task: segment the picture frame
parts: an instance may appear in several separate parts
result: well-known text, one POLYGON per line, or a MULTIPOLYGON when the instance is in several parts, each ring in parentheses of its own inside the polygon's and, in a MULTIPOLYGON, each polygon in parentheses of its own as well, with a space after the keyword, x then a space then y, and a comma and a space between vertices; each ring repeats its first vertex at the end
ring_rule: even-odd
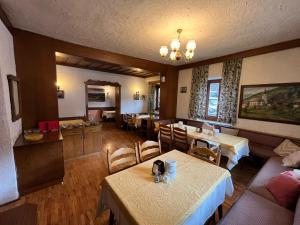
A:
POLYGON ((247 85, 242 85, 241 87, 239 109, 238 117, 246 119, 256 120, 273 122, 291 124, 300 124, 300 83, 299 82, 295 83, 283 83, 269 84, 247 85))
POLYGON ((20 89, 20 82, 19 78, 13 75, 9 74, 10 75, 7 75, 9 90, 10 97, 11 109, 12 123, 20 118, 21 118, 21 108, 20 89))

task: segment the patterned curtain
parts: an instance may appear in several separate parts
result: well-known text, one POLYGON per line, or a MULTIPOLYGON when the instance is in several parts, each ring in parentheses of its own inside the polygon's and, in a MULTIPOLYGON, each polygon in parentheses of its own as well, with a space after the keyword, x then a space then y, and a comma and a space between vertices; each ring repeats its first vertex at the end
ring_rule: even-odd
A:
POLYGON ((148 100, 148 112, 150 113, 154 113, 155 109, 155 84, 149 84, 148 93, 149 91, 148 97, 149 95, 148 100))
POLYGON ((188 113, 189 118, 194 119, 205 119, 206 109, 206 100, 207 90, 208 72, 209 66, 207 65, 203 65, 205 66, 201 66, 193 68, 192 77, 191 90, 191 94, 189 106, 189 115, 188 113))
POLYGON ((235 124, 236 123, 237 111, 237 106, 239 86, 242 64, 242 59, 236 59, 232 60, 229 60, 223 63, 223 78, 221 84, 221 91, 219 103, 218 121, 231 124, 235 124))

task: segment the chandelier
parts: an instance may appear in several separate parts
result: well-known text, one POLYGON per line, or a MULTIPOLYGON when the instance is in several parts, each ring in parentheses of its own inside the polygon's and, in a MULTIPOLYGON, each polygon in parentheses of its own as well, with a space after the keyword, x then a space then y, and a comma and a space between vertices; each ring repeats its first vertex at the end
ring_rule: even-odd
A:
MULTIPOLYGON (((169 56, 171 61, 178 61, 182 59, 182 55, 184 54, 186 59, 188 60, 192 59, 194 55, 194 51, 196 47, 196 43, 195 40, 188 40, 185 53, 182 52, 180 48, 181 43, 180 42, 180 35, 182 31, 182 29, 178 29, 177 31, 178 37, 177 35, 177 39, 173 39, 170 45, 171 51, 169 56)), ((167 57, 168 53, 168 47, 166 46, 161 46, 160 50, 160 54, 163 58, 167 57)))

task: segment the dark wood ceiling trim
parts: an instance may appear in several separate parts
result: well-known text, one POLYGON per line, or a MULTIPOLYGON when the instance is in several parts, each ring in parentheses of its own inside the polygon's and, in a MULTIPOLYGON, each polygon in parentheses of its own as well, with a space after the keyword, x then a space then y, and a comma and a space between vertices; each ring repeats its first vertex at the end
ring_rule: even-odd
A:
POLYGON ((123 75, 128 76, 132 76, 141 78, 145 78, 144 76, 140 76, 126 73, 122 72, 123 73, 116 71, 112 71, 108 69, 103 69, 98 67, 94 68, 88 67, 87 66, 73 65, 66 63, 57 62, 56 65, 60 65, 65 66, 77 68, 90 70, 95 71, 107 72, 109 73, 123 75))
POLYGON ((0 3, 0 18, 1 20, 10 32, 12 34, 13 27, 7 15, 3 9, 0 3))
POLYGON ((185 69, 192 68, 197 66, 206 65, 223 62, 227 60, 233 59, 236 58, 243 58, 264 54, 293 48, 300 47, 300 39, 294 39, 296 40, 292 40, 284 42, 274 44, 262 47, 244 51, 239 52, 223 56, 205 60, 183 65, 177 66, 175 67, 180 70, 185 69))
POLYGON ((167 65, 148 60, 138 58, 117 53, 97 49, 76 44, 56 39, 52 38, 42 35, 23 30, 15 28, 14 27, 13 32, 20 36, 27 36, 38 40, 45 43, 48 43, 51 48, 55 51, 71 55, 93 59, 103 61, 109 63, 139 68, 155 72, 166 73, 168 67, 167 65))

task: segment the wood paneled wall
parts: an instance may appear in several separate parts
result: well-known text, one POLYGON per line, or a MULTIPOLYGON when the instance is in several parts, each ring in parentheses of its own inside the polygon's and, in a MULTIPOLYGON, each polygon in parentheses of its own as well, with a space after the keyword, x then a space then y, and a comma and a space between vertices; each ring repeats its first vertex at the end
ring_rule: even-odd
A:
POLYGON ((160 73, 166 76, 166 81, 161 88, 161 118, 175 118, 176 114, 177 91, 178 73, 177 69, 173 66, 158 63, 133 57, 95 49, 83 46, 62 41, 19 29, 13 29, 17 73, 20 78, 21 87, 22 109, 23 116, 22 120, 23 130, 37 126, 38 121, 43 120, 49 120, 58 119, 58 104, 55 85, 56 79, 55 51, 62 52, 67 54, 85 57, 92 59, 104 61, 121 65, 126 65, 160 73))
POLYGON ((166 73, 161 74, 165 76, 165 82, 161 82, 160 85, 160 91, 161 89, 160 98, 160 119, 174 119, 176 116, 177 95, 178 77, 178 70, 173 66, 168 66, 166 73))

